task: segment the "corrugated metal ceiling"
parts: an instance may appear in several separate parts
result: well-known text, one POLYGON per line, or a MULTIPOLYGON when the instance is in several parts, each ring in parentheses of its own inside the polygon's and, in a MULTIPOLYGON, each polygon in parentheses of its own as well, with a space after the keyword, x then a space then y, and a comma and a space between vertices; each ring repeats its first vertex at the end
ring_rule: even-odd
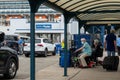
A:
POLYGON ((47 3, 51 3, 57 6, 61 9, 65 11, 72 12, 76 13, 78 18, 81 20, 120 20, 120 0, 48 0, 47 3))
MULTIPOLYGON (((61 12, 71 12, 75 14, 76 14, 77 17, 81 20, 87 20, 85 21, 89 20, 87 21, 91 20, 95 21, 96 20, 115 20, 120 21, 120 0, 46 0, 44 4, 48 6, 49 8, 51 4, 52 5, 52 9, 53 8, 60 11, 61 12)), ((29 1, 27 0, 0 0, 1 1, 29 1)))

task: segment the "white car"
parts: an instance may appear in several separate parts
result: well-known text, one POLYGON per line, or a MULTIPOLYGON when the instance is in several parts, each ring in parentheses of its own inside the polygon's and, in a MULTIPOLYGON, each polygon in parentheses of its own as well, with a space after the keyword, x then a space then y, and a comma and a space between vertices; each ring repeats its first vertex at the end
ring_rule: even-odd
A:
MULTIPOLYGON (((54 44, 48 39, 42 38, 39 38, 35 39, 35 55, 40 56, 38 55, 42 55, 41 54, 45 56, 43 57, 47 57, 48 53, 52 53, 52 55, 53 55, 57 54, 55 53, 56 49, 54 44)), ((24 44, 24 52, 23 52, 27 58, 28 56, 29 58, 30 52, 30 39, 28 40, 26 40, 24 44)))

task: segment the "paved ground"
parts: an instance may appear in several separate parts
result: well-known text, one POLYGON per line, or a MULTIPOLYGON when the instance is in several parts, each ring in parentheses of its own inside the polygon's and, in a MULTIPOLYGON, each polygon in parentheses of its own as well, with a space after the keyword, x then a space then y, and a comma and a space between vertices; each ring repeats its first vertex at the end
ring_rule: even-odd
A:
MULTIPOLYGON (((83 69, 85 70, 82 69, 76 76, 71 79, 68 80, 120 80, 120 69, 116 72, 117 71, 111 72, 109 72, 103 69, 102 66, 97 66, 97 67, 90 69, 83 69)), ((119 68, 120 68, 120 67, 119 66, 119 68)))
MULTIPOLYGON (((36 73, 36 79, 34 80, 120 80, 120 63, 119 66, 118 71, 109 72, 102 68, 102 66, 97 66, 94 68, 83 69, 79 68, 75 68, 75 69, 72 67, 68 68, 67 70, 68 76, 63 76, 64 72, 64 68, 60 67, 58 62, 48 67, 45 67, 47 68, 41 70, 36 73)), ((30 80, 30 78, 29 78, 25 80, 30 80)), ((105 52, 104 54, 106 54, 105 52)))

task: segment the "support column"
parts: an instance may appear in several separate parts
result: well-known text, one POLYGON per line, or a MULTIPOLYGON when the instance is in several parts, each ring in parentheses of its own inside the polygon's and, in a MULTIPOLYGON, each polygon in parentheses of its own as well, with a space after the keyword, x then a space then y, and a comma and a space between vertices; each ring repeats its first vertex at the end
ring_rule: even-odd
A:
POLYGON ((64 39, 65 45, 64 54, 65 52, 64 59, 64 76, 67 76, 67 59, 68 55, 67 57, 68 52, 67 47, 67 25, 70 20, 73 16, 71 16, 71 14, 64 13, 63 16, 64 14, 64 39))
POLYGON ((101 30, 101 33, 100 34, 102 46, 104 45, 104 38, 105 30, 105 26, 100 26, 101 30))
POLYGON ((31 24, 30 29, 31 27, 30 32, 31 32, 30 37, 31 37, 30 42, 31 42, 30 45, 31 45, 30 48, 31 49, 30 53, 31 57, 30 55, 31 65, 31 69, 30 67, 31 71, 31 80, 35 80, 35 57, 34 59, 35 53, 35 44, 34 46, 35 42, 35 13, 30 12, 32 13, 30 13, 31 17, 30 19, 31 21, 30 26, 31 24))
POLYGON ((30 80, 35 80, 35 14, 38 10, 39 6, 44 2, 48 0, 35 0, 37 1, 33 0, 28 0, 30 5, 30 39, 31 37, 30 42, 30 56, 31 54, 30 59, 30 80))

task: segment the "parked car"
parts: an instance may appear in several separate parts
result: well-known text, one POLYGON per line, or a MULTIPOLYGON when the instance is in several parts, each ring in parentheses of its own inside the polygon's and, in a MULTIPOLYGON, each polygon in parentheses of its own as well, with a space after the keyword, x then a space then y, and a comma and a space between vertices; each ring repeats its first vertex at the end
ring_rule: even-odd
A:
POLYGON ((19 46, 17 41, 7 40, 6 41, 6 45, 4 46, 8 46, 8 47, 13 49, 17 51, 17 54, 19 50, 19 46))
POLYGON ((10 34, 8 35, 9 34, 5 35, 5 40, 7 40, 18 41, 18 37, 20 37, 23 41, 31 38, 28 36, 24 36, 16 34, 10 34))
POLYGON ((3 74, 4 78, 9 79, 11 79, 15 77, 18 69, 19 67, 19 61, 18 56, 16 51, 8 47, 4 46, 0 48, 0 74, 3 74))
MULTIPOLYGON (((8 35, 9 34, 5 35, 5 37, 6 45, 11 48, 16 50, 18 53, 19 55, 19 49, 18 38, 19 36, 23 41, 23 45, 25 41, 26 40, 31 38, 27 36, 23 36, 16 34, 10 34, 8 35)), ((23 53, 23 49, 22 48, 22 53, 20 53, 21 55, 23 53)))
MULTIPOLYGON (((42 55, 41 54, 45 56, 43 57, 47 57, 48 53, 52 53, 52 55, 53 55, 57 54, 55 53, 56 49, 54 44, 48 39, 42 38, 39 38, 35 39, 35 55, 40 56, 38 55, 42 55)), ((29 58, 30 52, 30 39, 26 41, 25 40, 24 48, 24 52, 23 52, 27 58, 28 56, 29 58)))

